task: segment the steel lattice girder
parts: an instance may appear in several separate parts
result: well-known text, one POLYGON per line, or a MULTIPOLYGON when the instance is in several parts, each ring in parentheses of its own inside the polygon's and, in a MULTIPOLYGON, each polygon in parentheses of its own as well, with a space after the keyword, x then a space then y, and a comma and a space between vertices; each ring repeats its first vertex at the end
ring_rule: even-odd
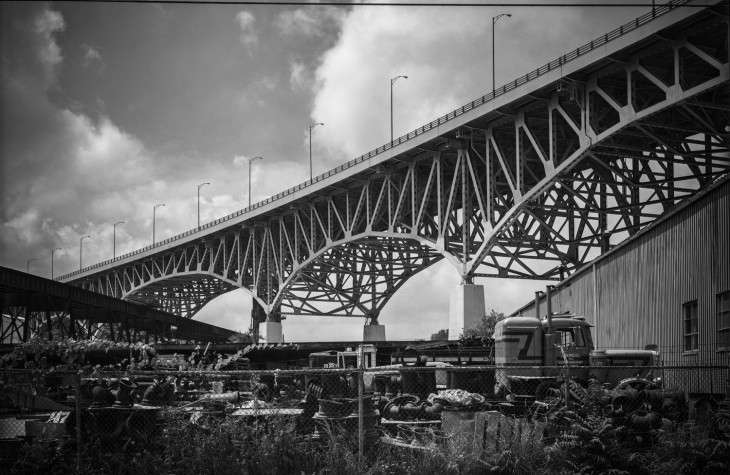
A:
POLYGON ((119 300, 16 270, 0 267, 0 309, 2 316, 0 323, 0 342, 15 343, 27 341, 35 337, 46 339, 69 338, 76 340, 83 339, 103 339, 128 342, 147 341, 151 339, 168 338, 174 335, 177 339, 199 341, 225 341, 235 332, 201 322, 187 319, 146 306, 119 300))
POLYGON ((75 283, 109 295, 138 300, 190 317, 216 296, 239 287, 246 290, 266 312, 376 317, 389 298, 411 276, 444 257, 458 269, 465 281, 484 276, 541 279, 559 279, 661 217, 730 172, 730 145, 726 128, 730 122, 730 74, 727 45, 727 19, 717 15, 699 15, 697 20, 674 26, 574 71, 397 155, 257 215, 214 228, 204 236, 165 246, 163 250, 89 273, 75 283))

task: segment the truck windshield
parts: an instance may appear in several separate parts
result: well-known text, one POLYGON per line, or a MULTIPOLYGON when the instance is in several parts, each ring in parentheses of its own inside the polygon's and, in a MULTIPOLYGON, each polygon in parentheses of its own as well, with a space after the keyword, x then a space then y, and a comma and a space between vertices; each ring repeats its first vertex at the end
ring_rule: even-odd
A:
POLYGON ((340 354, 340 368, 357 368, 357 355, 353 354, 340 354))
POLYGON ((590 335, 590 331, 588 328, 576 327, 566 328, 557 330, 557 334, 559 337, 560 345, 566 347, 588 347, 592 346, 592 343, 590 335))

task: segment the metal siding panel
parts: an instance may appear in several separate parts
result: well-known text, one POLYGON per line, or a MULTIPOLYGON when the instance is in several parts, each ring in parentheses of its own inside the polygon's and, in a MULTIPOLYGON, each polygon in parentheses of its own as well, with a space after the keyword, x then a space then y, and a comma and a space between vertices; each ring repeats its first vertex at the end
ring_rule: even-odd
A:
MULTIPOLYGON (((595 325, 596 346, 600 348, 641 348, 650 343, 659 344, 665 365, 728 365, 728 353, 716 351, 716 295, 730 289, 730 180, 710 193, 609 255, 597 259, 592 267, 584 270, 556 289, 552 298, 554 311, 570 311, 584 316, 595 325), (682 304, 694 300, 698 301, 699 350, 697 354, 683 354, 683 325, 682 304), (594 309, 594 270, 596 282, 598 317, 594 309)), ((671 376, 674 382, 692 391, 722 391, 725 375, 715 372, 706 374, 682 372, 671 376)), ((532 307, 522 314, 535 315, 532 307)), ((544 299, 540 308, 544 315, 544 299)))

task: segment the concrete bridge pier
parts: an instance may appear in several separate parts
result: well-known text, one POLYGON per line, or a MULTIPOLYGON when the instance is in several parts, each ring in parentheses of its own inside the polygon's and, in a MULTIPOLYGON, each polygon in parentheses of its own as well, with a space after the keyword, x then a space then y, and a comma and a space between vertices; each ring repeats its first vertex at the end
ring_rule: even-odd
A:
POLYGON ((385 330, 385 326, 378 323, 377 319, 378 315, 376 312, 367 316, 363 331, 363 342, 369 342, 386 341, 385 330))
POLYGON ((259 324, 259 333, 262 339, 263 338, 265 343, 283 343, 283 329, 281 321, 275 321, 267 319, 265 322, 259 324))
POLYGON ((449 340, 458 340, 464 329, 472 327, 479 323, 485 314, 484 286, 470 283, 462 283, 452 289, 450 299, 449 324, 449 340))

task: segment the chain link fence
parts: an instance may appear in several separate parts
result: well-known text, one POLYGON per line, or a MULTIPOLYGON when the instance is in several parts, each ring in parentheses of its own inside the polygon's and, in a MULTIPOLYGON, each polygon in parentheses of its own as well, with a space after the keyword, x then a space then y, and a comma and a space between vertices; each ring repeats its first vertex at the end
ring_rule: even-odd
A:
POLYGON ((609 422, 619 440, 631 446, 658 444, 660 434, 675 433, 686 424, 703 431, 703 437, 730 441, 730 409, 727 398, 728 366, 698 366, 624 367, 607 377, 594 367, 538 367, 456 366, 416 359, 410 366, 392 365, 366 369, 311 369, 263 371, 180 371, 176 370, 67 372, 49 370, 5 368, 0 391, 0 464, 18 473, 89 472, 104 473, 134 471, 165 463, 165 473, 322 473, 366 472, 373 473, 407 473, 420 463, 425 470, 443 464, 443 473, 481 468, 507 453, 531 457, 582 436, 580 431, 595 430, 577 424, 598 418, 609 422), (399 471, 405 460, 412 465, 399 471), (694 389, 681 385, 696 382, 694 389))

